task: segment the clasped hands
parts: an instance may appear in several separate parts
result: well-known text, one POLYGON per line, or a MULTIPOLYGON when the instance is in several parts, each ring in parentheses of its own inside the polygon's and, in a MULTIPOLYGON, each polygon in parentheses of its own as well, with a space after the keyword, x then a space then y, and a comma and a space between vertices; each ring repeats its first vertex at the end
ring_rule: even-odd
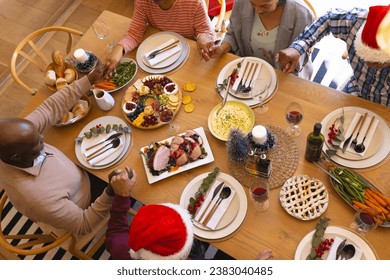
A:
POLYGON ((110 173, 108 177, 109 181, 109 186, 111 186, 116 195, 122 196, 125 197, 129 197, 134 186, 136 182, 137 173, 126 165, 125 170, 115 170, 110 173))

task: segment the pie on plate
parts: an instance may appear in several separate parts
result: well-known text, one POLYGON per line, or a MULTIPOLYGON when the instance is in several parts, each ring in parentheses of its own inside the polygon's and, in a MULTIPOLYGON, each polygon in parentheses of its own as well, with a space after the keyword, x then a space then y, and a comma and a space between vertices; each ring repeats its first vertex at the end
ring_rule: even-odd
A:
POLYGON ((301 220, 311 220, 317 218, 323 214, 327 208, 329 199, 328 192, 322 182, 306 175, 298 175, 290 178, 285 182, 280 191, 280 201, 282 206, 288 214, 301 220))

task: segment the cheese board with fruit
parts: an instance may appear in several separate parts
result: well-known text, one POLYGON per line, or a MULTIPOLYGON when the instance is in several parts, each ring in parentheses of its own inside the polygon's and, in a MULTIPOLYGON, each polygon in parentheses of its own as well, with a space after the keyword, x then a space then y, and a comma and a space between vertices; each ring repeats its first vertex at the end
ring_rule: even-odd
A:
POLYGON ((127 89, 124 97, 122 101, 122 111, 125 118, 130 124, 138 128, 145 129, 154 129, 162 126, 166 124, 159 119, 161 113, 167 110, 172 110, 174 119, 180 108, 182 101, 182 93, 178 85, 167 76, 159 75, 151 75, 137 81, 127 89))

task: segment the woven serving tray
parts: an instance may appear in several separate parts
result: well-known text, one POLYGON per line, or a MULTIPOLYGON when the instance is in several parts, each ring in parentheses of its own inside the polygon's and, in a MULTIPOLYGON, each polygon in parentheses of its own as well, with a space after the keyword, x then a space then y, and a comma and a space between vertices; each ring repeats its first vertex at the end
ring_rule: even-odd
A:
MULTIPOLYGON (((272 171, 268 181, 271 189, 280 188, 285 182, 285 181, 293 175, 297 169, 299 158, 297 145, 293 139, 283 129, 272 126, 266 126, 269 131, 274 134, 276 141, 276 146, 267 152, 267 158, 271 160, 272 164, 272 171)), ((251 184, 259 179, 257 176, 247 173, 245 169, 246 162, 236 162, 229 159, 228 163, 229 165, 230 174, 238 180, 243 186, 249 187, 251 184)))

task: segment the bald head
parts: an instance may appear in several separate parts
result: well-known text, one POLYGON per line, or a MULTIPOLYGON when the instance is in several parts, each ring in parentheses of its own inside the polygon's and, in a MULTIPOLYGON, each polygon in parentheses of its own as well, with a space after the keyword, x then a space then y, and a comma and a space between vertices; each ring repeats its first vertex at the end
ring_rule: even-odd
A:
POLYGON ((0 159, 9 164, 21 167, 28 167, 32 166, 33 160, 36 158, 43 147, 43 139, 34 124, 28 120, 20 118, 6 118, 4 119, 0 119, 0 159))

